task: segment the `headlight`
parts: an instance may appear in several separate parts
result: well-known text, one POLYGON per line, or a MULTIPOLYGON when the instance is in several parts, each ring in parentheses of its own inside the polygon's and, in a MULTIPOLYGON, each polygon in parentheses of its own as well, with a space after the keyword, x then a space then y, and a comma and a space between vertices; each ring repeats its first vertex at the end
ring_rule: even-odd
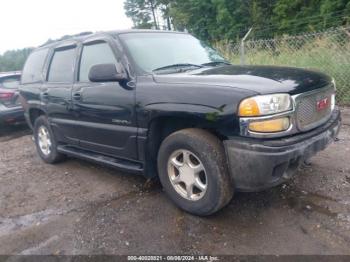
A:
POLYGON ((269 95, 257 96, 246 99, 241 102, 239 108, 239 116, 244 117, 248 117, 268 115, 284 112, 292 109, 292 105, 291 98, 289 94, 275 94, 273 95, 269 95))

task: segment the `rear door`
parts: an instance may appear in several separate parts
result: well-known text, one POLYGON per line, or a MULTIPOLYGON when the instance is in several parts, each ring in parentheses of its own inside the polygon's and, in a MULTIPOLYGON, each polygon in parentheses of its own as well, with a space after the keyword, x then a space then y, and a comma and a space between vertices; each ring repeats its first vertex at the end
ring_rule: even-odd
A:
POLYGON ((77 58, 77 46, 73 43, 67 43, 66 45, 55 48, 52 53, 46 79, 46 81, 42 87, 41 92, 41 100, 49 119, 55 134, 57 140, 73 144, 78 144, 78 131, 75 129, 74 120, 71 110, 72 105, 71 94, 74 78, 74 70, 77 58))
MULTIPOLYGON (((25 111, 25 115, 27 116, 27 120, 29 120, 29 109, 34 109, 34 108, 42 110, 42 104, 41 100, 42 86, 45 81, 46 70, 48 61, 49 48, 39 48, 32 52, 29 56, 24 65, 21 77, 20 93, 23 98, 22 100, 25 111)), ((29 122, 30 125, 35 124, 29 122)))
POLYGON ((112 63, 119 67, 118 59, 118 55, 113 47, 113 43, 106 39, 102 38, 88 41, 83 44, 81 52, 78 75, 78 82, 73 86, 72 96, 74 115, 77 122, 77 127, 80 131, 79 137, 81 147, 94 151, 127 159, 137 159, 136 140, 137 131, 134 107, 135 95, 135 91, 117 82, 104 82, 94 83, 90 82, 88 76, 90 68, 94 65, 99 64, 108 64, 112 63))

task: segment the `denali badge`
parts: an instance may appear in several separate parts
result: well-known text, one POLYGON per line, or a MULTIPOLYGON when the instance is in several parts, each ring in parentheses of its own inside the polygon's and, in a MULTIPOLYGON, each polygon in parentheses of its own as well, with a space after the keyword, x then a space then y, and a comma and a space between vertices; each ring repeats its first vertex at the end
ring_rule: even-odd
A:
POLYGON ((131 122, 127 120, 113 119, 112 118, 112 123, 120 124, 123 125, 127 125, 131 124, 131 122))
POLYGON ((328 107, 329 105, 330 100, 329 98, 325 98, 319 101, 317 101, 317 110, 320 111, 328 107))

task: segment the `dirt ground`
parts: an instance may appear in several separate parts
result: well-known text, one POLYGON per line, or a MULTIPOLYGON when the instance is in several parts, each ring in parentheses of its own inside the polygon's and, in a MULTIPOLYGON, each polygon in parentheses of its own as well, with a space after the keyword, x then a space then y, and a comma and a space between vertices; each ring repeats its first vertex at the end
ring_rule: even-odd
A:
POLYGON ((303 254, 350 254, 350 109, 343 109, 343 125, 338 141, 312 159, 311 165, 303 167, 291 182, 261 193, 238 193, 227 207, 211 217, 201 218, 184 213, 171 203, 158 183, 147 183, 143 177, 127 174, 79 160, 71 159, 57 165, 45 165, 38 157, 29 131, 20 127, 2 130, 0 136, 0 254, 150 254, 303 254))

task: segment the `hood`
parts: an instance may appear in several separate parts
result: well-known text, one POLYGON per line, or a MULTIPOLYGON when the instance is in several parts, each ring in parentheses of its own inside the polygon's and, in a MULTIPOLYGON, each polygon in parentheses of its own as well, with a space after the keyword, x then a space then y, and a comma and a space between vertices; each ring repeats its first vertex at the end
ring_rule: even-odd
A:
POLYGON ((198 70, 190 71, 183 73, 169 74, 163 75, 159 74, 154 76, 154 80, 158 83, 187 84, 193 84, 217 86, 222 86, 248 90, 256 92, 260 94, 283 93, 296 94, 313 90, 324 86, 331 83, 332 79, 328 76, 320 72, 313 71, 299 68, 268 66, 224 66, 212 68, 203 68, 198 70))

